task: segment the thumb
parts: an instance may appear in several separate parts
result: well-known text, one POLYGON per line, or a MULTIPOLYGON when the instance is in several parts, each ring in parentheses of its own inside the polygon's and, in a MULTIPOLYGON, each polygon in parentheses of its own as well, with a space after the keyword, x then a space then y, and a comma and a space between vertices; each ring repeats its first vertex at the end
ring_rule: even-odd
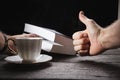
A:
POLYGON ((80 11, 79 16, 80 21, 86 25, 87 25, 88 20, 87 22, 88 19, 90 19, 85 16, 83 11, 80 11))
POLYGON ((85 16, 83 11, 80 11, 79 16, 80 21, 85 24, 87 29, 89 30, 93 29, 93 30, 99 27, 98 23, 97 25, 96 22, 94 20, 90 19, 85 16))

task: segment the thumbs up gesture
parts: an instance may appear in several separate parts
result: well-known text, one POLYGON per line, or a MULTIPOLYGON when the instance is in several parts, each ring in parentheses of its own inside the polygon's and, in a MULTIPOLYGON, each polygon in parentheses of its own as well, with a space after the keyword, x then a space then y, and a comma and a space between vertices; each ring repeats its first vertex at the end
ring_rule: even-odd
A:
POLYGON ((103 28, 97 24, 94 20, 90 19, 85 16, 83 11, 80 11, 79 16, 80 21, 86 25, 86 29, 83 31, 79 31, 74 33, 72 37, 73 37, 73 41, 74 49, 77 53, 83 56, 90 55, 96 55, 100 53, 105 50, 102 45, 101 43, 102 39, 101 41, 102 37, 101 39, 102 35, 102 32, 103 28))

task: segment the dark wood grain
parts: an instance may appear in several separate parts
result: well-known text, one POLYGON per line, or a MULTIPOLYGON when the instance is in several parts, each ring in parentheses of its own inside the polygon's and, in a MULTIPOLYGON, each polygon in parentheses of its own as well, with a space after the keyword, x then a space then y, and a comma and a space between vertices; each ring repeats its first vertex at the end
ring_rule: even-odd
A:
POLYGON ((58 80, 66 79, 71 80, 69 79, 82 80, 82 79, 89 80, 99 79, 102 80, 120 80, 120 49, 115 49, 113 50, 109 50, 105 52, 102 54, 95 56, 80 57, 74 56, 64 55, 52 53, 46 53, 54 58, 53 59, 52 61, 40 64, 30 65, 25 65, 11 64, 5 61, 4 60, 5 55, 1 55, 0 58, 0 79, 20 79, 25 80, 42 79, 40 80, 44 79, 48 80, 49 79, 53 80, 54 79, 60 79, 58 80))

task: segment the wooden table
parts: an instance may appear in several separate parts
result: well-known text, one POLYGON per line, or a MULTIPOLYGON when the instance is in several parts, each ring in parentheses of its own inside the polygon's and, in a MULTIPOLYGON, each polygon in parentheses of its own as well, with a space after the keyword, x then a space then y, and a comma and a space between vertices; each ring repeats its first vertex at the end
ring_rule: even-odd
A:
POLYGON ((85 79, 90 80, 97 80, 95 79, 104 80, 120 80, 120 49, 115 49, 113 50, 109 50, 105 52, 102 54, 95 56, 90 57, 90 56, 85 57, 81 57, 65 55, 49 53, 43 53, 46 54, 51 55, 53 58, 53 60, 49 62, 39 64, 31 65, 11 64, 5 61, 4 58, 7 56, 5 55, 0 55, 0 80, 3 79, 9 79, 7 80, 13 79, 18 80, 16 79, 23 80, 33 80, 38 79, 44 80, 42 79, 49 80, 47 79, 56 80, 60 80, 64 79, 73 80, 71 79, 77 80, 81 80, 85 79))

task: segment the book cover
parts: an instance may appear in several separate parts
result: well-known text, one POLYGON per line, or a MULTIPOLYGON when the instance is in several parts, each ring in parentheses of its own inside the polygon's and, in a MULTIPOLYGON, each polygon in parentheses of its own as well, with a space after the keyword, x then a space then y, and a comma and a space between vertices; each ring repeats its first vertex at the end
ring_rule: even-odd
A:
POLYGON ((43 39, 42 46, 42 50, 49 52, 58 53, 70 55, 74 55, 75 53, 74 48, 72 42, 74 41, 72 39, 61 33, 52 29, 46 28, 39 26, 34 25, 26 23, 25 24, 24 32, 37 34, 38 35, 42 37, 43 39))

